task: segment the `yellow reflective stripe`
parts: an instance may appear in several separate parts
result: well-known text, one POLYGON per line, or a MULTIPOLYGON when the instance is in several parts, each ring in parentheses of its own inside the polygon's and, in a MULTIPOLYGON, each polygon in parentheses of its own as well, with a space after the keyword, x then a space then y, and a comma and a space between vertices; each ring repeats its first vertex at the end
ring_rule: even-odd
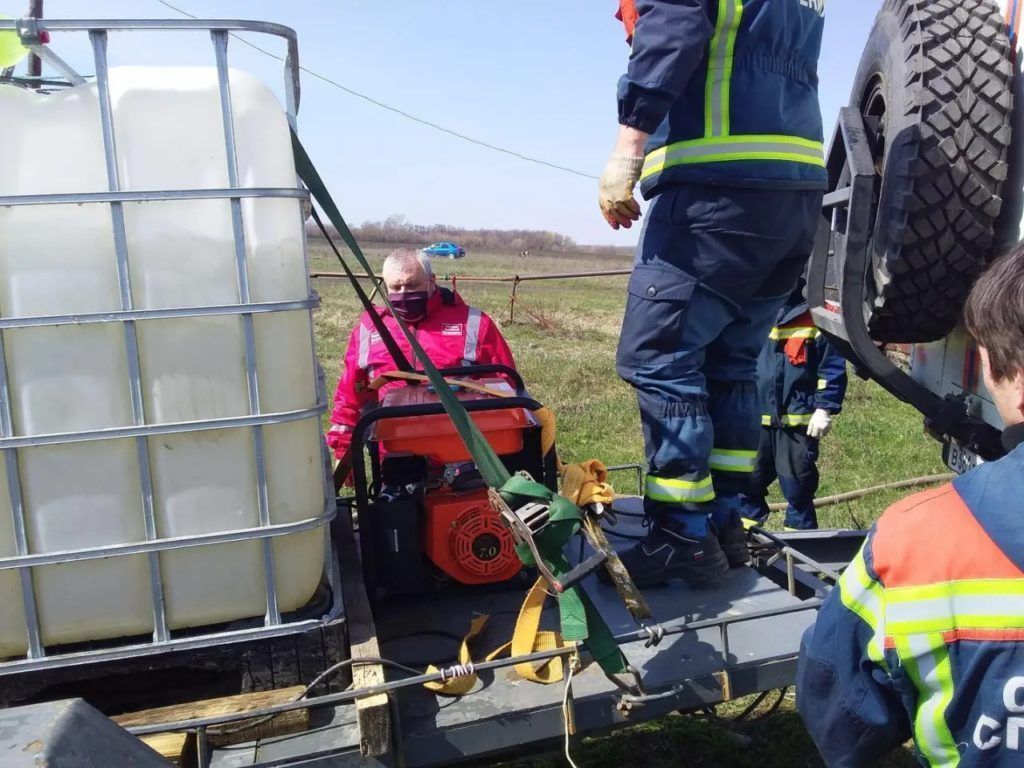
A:
POLYGON ((820 336, 820 331, 815 327, 794 327, 782 328, 774 327, 769 334, 769 339, 775 341, 786 340, 793 338, 814 339, 820 336))
POLYGON ((827 379, 819 378, 817 384, 817 390, 820 391, 826 389, 828 385, 827 379))
POLYGON ((807 164, 824 167, 823 143, 796 137, 777 135, 733 135, 691 140, 671 144, 650 152, 645 158, 641 179, 654 175, 669 167, 690 164, 752 160, 775 160, 807 164))
POLYGON ((724 136, 729 134, 731 81, 736 40, 743 12, 743 0, 719 0, 715 32, 709 44, 708 70, 705 88, 705 135, 709 137, 714 136, 724 136))
POLYGON ((839 582, 840 598, 843 604, 865 622, 872 631, 872 636, 868 643, 867 652, 870 659, 888 670, 884 655, 884 645, 886 629, 886 593, 882 586, 871 578, 867 571, 862 547, 841 577, 839 582))
POLYGON ((699 481, 691 481, 668 478, 664 478, 648 475, 645 482, 645 496, 656 501, 700 503, 714 500, 715 496, 712 479, 709 475, 699 481))
POLYGON ((803 414, 787 414, 779 418, 784 426, 804 426, 809 425, 812 417, 812 414, 801 415, 803 414))
POLYGON ((941 634, 932 633, 895 638, 895 646, 901 662, 918 692, 913 728, 916 745, 931 766, 958 766, 960 761, 960 753, 944 716, 953 696, 954 684, 949 656, 941 634))
POLYGON ((712 470, 741 473, 752 473, 755 467, 758 453, 756 450, 737 450, 715 449, 710 453, 709 465, 712 470))
POLYGON ((956 628, 993 629, 1013 629, 1024 625, 1024 579, 990 579, 957 581, 921 586, 889 589, 886 620, 889 634, 916 634, 940 632, 956 628))
POLYGON ((772 422, 772 417, 766 414, 762 416, 762 426, 771 426, 772 422))

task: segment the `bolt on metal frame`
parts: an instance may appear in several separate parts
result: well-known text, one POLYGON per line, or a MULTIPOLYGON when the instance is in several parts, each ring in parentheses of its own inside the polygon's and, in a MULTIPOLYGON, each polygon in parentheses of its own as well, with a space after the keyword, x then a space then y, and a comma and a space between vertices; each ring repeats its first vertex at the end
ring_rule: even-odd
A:
MULTIPOLYGON (((106 203, 110 207, 120 302, 118 311, 72 315, 0 318, 0 446, 8 479, 16 555, 0 557, 0 570, 19 570, 27 631, 28 657, 0 662, 0 675, 51 666, 79 664, 277 636, 309 630, 341 615, 337 570, 329 537, 325 535, 325 572, 333 593, 333 607, 320 619, 284 623, 278 603, 273 538, 326 527, 335 514, 329 465, 324 452, 324 508, 317 516, 287 524, 272 524, 268 492, 263 427, 319 417, 326 409, 326 390, 312 341, 309 349, 315 374, 315 404, 312 408, 267 414, 261 410, 253 314, 306 310, 312 340, 312 311, 318 304, 305 266, 307 299, 296 301, 255 302, 251 300, 241 199, 246 198, 310 198, 297 177, 295 188, 240 188, 227 55, 228 36, 234 31, 258 32, 283 38, 289 50, 284 62, 286 113, 293 129, 299 97, 298 51, 295 31, 281 25, 247 21, 166 20, 24 20, 0 22, 0 30, 15 28, 29 47, 61 71, 72 85, 86 81, 38 40, 41 30, 87 32, 92 46, 106 166, 107 190, 92 193, 0 196, 0 206, 106 203), (108 31, 172 30, 209 31, 216 63, 227 164, 228 187, 216 189, 122 191, 110 95, 107 51, 108 31), (121 323, 124 333, 133 426, 44 435, 15 436, 3 334, 9 329, 91 323, 121 323), (43 553, 30 553, 19 467, 18 448, 134 437, 139 468, 145 541, 43 553), (230 201, 238 294, 238 304, 150 310, 136 309, 133 301, 123 206, 125 202, 177 200, 226 199, 230 201), (146 425, 136 323, 147 319, 238 315, 243 325, 248 401, 248 416, 146 425), (228 428, 251 429, 257 477, 258 526, 193 536, 160 538, 157 531, 148 443, 151 436, 228 428), (154 626, 152 642, 49 655, 42 644, 32 567, 144 553, 148 558, 154 626), (267 603, 262 627, 172 638, 167 621, 159 552, 246 540, 261 541, 267 603)), ((298 213, 303 255, 307 252, 303 217, 298 213)))

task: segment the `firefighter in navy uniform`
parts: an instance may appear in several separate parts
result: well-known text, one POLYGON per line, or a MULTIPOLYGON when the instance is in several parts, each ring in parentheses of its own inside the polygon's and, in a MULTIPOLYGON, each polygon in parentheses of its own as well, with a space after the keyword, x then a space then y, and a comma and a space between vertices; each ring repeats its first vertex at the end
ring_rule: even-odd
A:
POLYGON ((713 585, 748 557, 738 509, 756 463, 761 428, 756 385, 757 356, 778 312, 803 272, 812 246, 826 181, 817 71, 824 20, 824 4, 793 0, 622 0, 620 13, 632 45, 627 72, 618 86, 619 138, 599 184, 599 201, 603 216, 613 228, 628 227, 641 215, 634 187, 650 202, 628 290, 627 305, 617 356, 617 372, 637 390, 648 468, 643 506, 651 524, 647 538, 621 556, 639 587, 680 578, 693 585, 713 585))
POLYGON ((813 501, 819 485, 818 461, 820 442, 831 430, 833 417, 841 411, 848 380, 845 360, 815 326, 803 290, 802 282, 781 311, 758 360, 758 381, 762 410, 762 431, 757 463, 742 513, 745 523, 764 524, 769 514, 767 495, 769 486, 777 478, 787 503, 784 526, 792 531, 818 528, 813 501))
POLYGON ((812 737, 829 768, 876 765, 885 754, 912 736, 922 766, 1006 768, 1024 765, 1024 466, 1024 248, 996 261, 974 287, 967 303, 967 328, 979 345, 986 386, 1006 426, 1002 439, 1008 455, 976 468, 940 488, 913 495, 886 511, 869 533, 866 542, 822 605, 815 625, 805 633, 797 665, 797 706, 812 737))

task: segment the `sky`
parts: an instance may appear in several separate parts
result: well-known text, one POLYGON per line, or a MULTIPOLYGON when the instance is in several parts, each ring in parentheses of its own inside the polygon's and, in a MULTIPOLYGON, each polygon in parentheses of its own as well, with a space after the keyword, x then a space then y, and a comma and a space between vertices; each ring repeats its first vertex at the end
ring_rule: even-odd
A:
MULTIPOLYGON (((348 88, 396 108, 479 140, 595 176, 599 175, 612 148, 617 130, 615 88, 629 56, 621 26, 613 17, 617 0, 362 0, 168 0, 178 8, 204 18, 243 18, 279 22, 297 30, 301 65, 348 88)), ((411 121, 303 72, 298 132, 344 215, 353 225, 398 213, 415 223, 510 229, 523 228, 559 231, 580 243, 632 245, 639 230, 613 232, 600 216, 596 201, 597 181, 490 150, 411 121)), ((820 67, 822 109, 828 141, 840 106, 846 103, 860 54, 881 0, 828 0, 824 44, 820 67)), ((214 63, 210 40, 199 34, 121 33, 110 38, 110 64, 197 65, 214 63)), ((44 0, 46 18, 183 18, 156 0, 44 0)), ((282 64, 233 40, 229 47, 230 65, 255 73, 282 95, 282 64)), ((83 74, 93 73, 91 52, 82 33, 55 34, 51 47, 83 74)), ((283 56, 285 46, 275 39, 247 34, 248 39, 283 56)), ((24 14, 28 0, 0 0, 0 13, 24 14)))

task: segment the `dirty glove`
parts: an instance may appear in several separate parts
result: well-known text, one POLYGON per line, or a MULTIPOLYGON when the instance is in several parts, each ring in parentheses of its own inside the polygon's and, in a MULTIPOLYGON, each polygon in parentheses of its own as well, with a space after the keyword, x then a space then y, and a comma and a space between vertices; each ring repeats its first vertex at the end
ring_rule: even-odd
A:
POLYGON ((807 430, 807 435, 812 438, 819 439, 824 438, 831 431, 832 425, 832 418, 830 413, 823 409, 816 409, 812 415, 807 430))
POLYGON ((599 202, 603 216, 613 229, 628 228, 640 217, 640 207, 633 195, 634 187, 639 179, 644 160, 642 156, 628 156, 613 153, 609 160, 599 182, 599 202))

